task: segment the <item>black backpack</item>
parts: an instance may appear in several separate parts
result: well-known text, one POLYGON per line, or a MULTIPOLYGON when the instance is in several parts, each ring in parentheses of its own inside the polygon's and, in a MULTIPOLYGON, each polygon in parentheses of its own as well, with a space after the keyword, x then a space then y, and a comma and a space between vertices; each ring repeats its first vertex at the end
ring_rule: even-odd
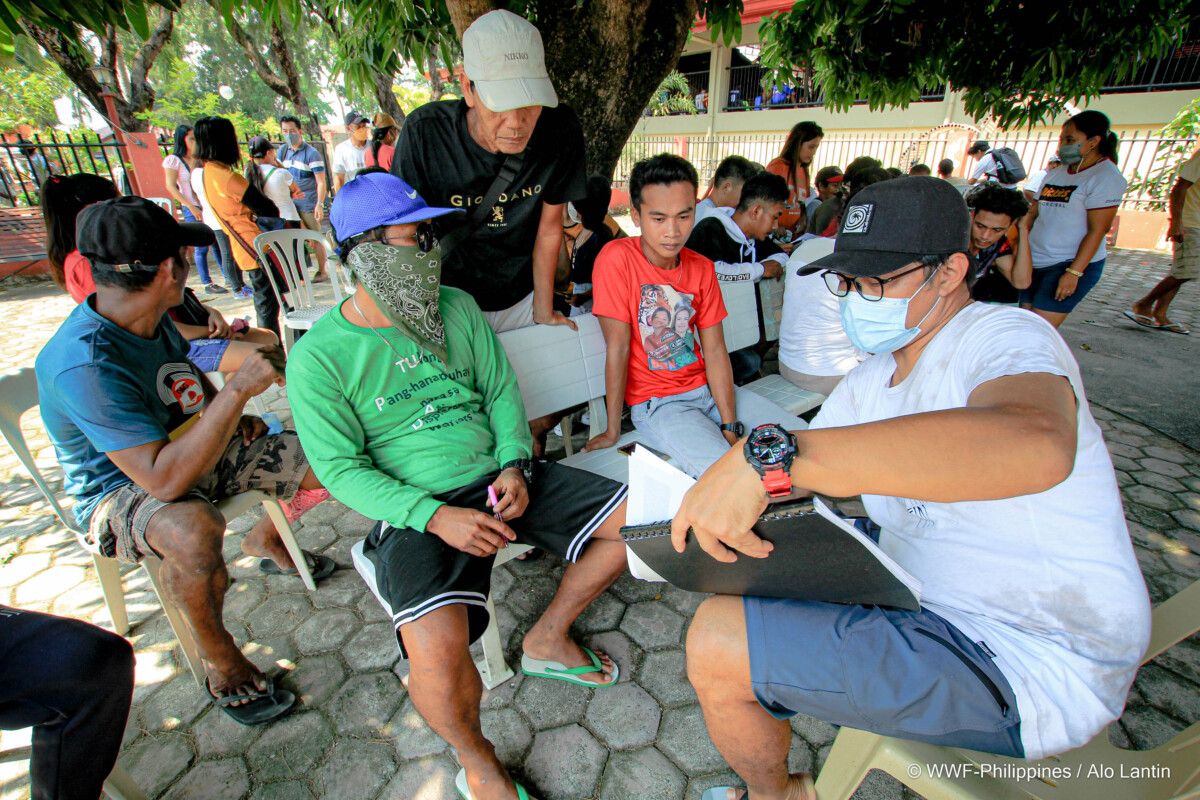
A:
POLYGON ((996 167, 996 177, 999 182, 1005 184, 1015 184, 1027 177, 1027 173, 1016 151, 1011 148, 994 148, 989 153, 993 157, 996 167))

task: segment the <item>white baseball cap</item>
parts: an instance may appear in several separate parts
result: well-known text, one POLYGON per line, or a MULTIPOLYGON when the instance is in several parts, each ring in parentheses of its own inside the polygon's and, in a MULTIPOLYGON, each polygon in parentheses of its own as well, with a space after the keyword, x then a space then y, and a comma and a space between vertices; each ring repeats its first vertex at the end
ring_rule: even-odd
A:
POLYGON ((527 19, 499 8, 481 16, 470 25, 463 35, 464 70, 487 109, 497 113, 530 106, 557 107, 558 99, 545 67, 544 47, 539 31, 527 19))

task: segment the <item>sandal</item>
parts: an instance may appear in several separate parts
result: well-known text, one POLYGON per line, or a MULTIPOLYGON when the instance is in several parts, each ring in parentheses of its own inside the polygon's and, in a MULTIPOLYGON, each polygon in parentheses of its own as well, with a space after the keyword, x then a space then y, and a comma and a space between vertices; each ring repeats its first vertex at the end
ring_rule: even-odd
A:
MULTIPOLYGON (((302 551, 307 565, 314 581, 322 580, 330 576, 336 569, 336 564, 333 559, 326 556, 312 553, 308 551, 302 551)), ((299 572, 297 568, 282 569, 272 560, 268 558, 261 558, 259 566, 261 572, 271 575, 297 576, 299 572)))
POLYGON ((209 678, 205 678, 205 689, 221 711, 239 723, 245 725, 259 725, 283 717, 292 709, 296 698, 292 692, 276 688, 272 680, 268 677, 266 689, 248 694, 234 694, 219 696, 213 692, 209 678))

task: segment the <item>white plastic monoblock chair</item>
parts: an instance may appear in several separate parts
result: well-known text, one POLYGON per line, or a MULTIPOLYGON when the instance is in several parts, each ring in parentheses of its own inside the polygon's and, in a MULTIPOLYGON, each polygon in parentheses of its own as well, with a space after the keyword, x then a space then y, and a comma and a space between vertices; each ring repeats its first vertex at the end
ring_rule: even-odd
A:
MULTIPOLYGON (((125 635, 129 629, 121 578, 116 560, 103 555, 90 545, 72 515, 65 512, 44 480, 25 442, 20 427, 20 418, 27 411, 39 405, 36 372, 31 368, 24 368, 15 373, 0 376, 0 433, 19 458, 63 525, 74 533, 80 544, 91 554, 114 629, 119 635, 125 635)), ((300 547, 279 501, 259 491, 251 491, 232 496, 214 505, 226 520, 232 520, 261 504, 276 526, 282 541, 299 570, 299 576, 309 591, 315 591, 315 584, 300 547)), ((164 596, 159 579, 160 559, 151 555, 143 558, 140 565, 145 568, 168 621, 174 632, 197 683, 203 687, 205 675, 198 646, 181 611, 164 596)))
MULTIPOLYGON (((815 786, 821 800, 848 800, 872 768, 887 772, 914 791, 931 800, 1094 800, 1197 800, 1200 796, 1200 721, 1183 730, 1166 743, 1149 751, 1122 750, 1109 742, 1107 728, 1081 748, 1035 762, 1031 762, 881 736, 850 728, 841 728, 815 786), (1018 779, 1011 776, 1014 768, 1039 768, 1071 770, 1070 779, 1018 779), (931 776, 926 766, 932 764, 959 767, 931 776), (1155 775, 1153 779, 1118 779, 1112 774, 1155 775)), ((1153 609, 1151 640, 1142 664, 1149 661, 1200 630, 1200 580, 1153 609)))
MULTIPOLYGON (((262 268, 266 268, 268 277, 281 305, 286 294, 293 310, 284 314, 284 346, 289 352, 295 338, 293 330, 309 330, 316 321, 344 299, 340 281, 335 271, 329 282, 335 297, 335 304, 315 304, 312 280, 306 269, 305 244, 310 243, 327 251, 327 241, 324 235, 309 230, 283 230, 263 233, 254 238, 254 246, 262 268), (287 285, 283 287, 277 285, 269 256, 274 256, 280 266, 280 272, 287 285)), ((327 252, 327 259, 332 258, 327 252)))
MULTIPOLYGON (((113 768, 103 784, 103 793, 113 800, 148 800, 147 796, 127 772, 115 763, 113 768)), ((0 764, 21 761, 28 761, 32 756, 32 746, 24 746, 14 749, 0 752, 0 764)))

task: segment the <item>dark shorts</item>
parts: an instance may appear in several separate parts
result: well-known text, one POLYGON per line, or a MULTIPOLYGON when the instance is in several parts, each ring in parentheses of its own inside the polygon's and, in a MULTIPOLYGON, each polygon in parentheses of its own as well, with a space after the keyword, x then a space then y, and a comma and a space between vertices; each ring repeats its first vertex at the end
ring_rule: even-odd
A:
POLYGON ((230 339, 199 339, 190 341, 188 359, 203 372, 207 373, 219 371, 219 364, 230 343, 230 339))
MULTIPOLYGON (((408 658, 400 632, 401 627, 436 609, 453 604, 466 604, 471 643, 482 635, 490 621, 486 606, 494 556, 473 556, 451 547, 436 535, 409 528, 398 528, 380 521, 364 541, 364 554, 374 569, 372 589, 392 618, 402 655, 408 658)), ((538 547, 574 563, 594 532, 625 499, 627 487, 606 478, 558 464, 536 462, 528 506, 521 517, 507 522, 517 536, 517 542, 538 547)), ((456 490, 434 496, 450 506, 478 509, 488 514, 487 489, 499 474, 494 472, 456 490)), ((370 584, 372 576, 364 575, 370 584)))
MULTIPOLYGON (((282 500, 292 498, 309 468, 296 432, 285 431, 276 435, 265 435, 246 446, 240 433, 235 434, 212 471, 179 502, 196 499, 214 503, 243 492, 257 490, 282 500)), ((172 504, 155 498, 135 483, 131 482, 105 495, 97 504, 89 522, 87 538, 103 555, 116 558, 125 563, 137 564, 142 556, 155 552, 146 542, 146 531, 153 516, 162 508, 172 504)))
POLYGON ((1095 286, 1102 276, 1105 259, 1100 259, 1090 263, 1083 272, 1083 277, 1079 278, 1076 290, 1071 296, 1062 301, 1054 300, 1058 282, 1072 262, 1068 261, 1042 268, 1035 268, 1032 273, 1032 281, 1029 287, 1020 291, 1020 303, 1031 303, 1033 308, 1044 311, 1059 313, 1068 313, 1074 309, 1095 286))
POLYGON ((753 690, 763 708, 781 720, 802 712, 839 726, 847 726, 888 736, 1023 758, 1019 716, 1012 688, 985 649, 933 612, 746 597, 744 601, 753 690))

